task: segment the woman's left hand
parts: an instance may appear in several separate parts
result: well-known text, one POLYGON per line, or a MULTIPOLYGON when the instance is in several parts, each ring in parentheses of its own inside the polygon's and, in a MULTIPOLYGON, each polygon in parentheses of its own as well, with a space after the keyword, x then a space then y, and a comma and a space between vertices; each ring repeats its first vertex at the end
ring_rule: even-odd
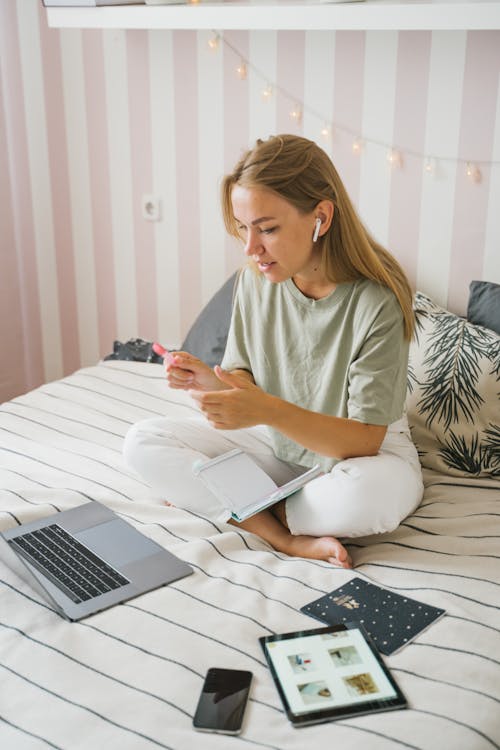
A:
POLYGON ((190 389, 189 393, 199 405, 202 412, 214 428, 221 429, 240 429, 266 423, 267 402, 271 397, 247 378, 241 375, 228 372, 216 365, 214 371, 219 380, 227 386, 225 390, 210 391, 206 392, 190 389))

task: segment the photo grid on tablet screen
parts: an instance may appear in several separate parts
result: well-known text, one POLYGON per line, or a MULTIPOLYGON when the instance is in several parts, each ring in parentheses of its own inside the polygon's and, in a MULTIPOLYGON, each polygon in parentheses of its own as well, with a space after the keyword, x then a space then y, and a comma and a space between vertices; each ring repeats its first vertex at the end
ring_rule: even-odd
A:
POLYGON ((396 693, 359 630, 347 630, 273 641, 265 644, 292 713, 297 715, 376 700, 389 700, 397 697, 396 693))

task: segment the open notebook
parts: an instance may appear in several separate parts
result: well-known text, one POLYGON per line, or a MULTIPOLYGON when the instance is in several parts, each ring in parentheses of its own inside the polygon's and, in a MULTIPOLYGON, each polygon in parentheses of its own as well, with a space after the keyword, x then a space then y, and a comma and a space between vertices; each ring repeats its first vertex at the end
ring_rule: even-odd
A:
POLYGON ((319 466, 315 466, 282 486, 278 486, 266 472, 258 466, 250 456, 240 449, 235 449, 206 462, 194 464, 193 471, 206 485, 215 496, 219 498, 231 511, 233 519, 241 521, 274 504, 305 486, 309 481, 323 473, 319 466))

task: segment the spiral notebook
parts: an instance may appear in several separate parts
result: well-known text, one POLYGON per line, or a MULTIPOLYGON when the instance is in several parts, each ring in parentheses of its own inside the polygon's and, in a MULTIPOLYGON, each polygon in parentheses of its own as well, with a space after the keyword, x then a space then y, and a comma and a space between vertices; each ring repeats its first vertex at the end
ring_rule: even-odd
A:
POLYGON ((397 652, 445 614, 445 610, 424 603, 415 599, 395 593, 357 577, 346 584, 315 600, 301 607, 302 612, 326 624, 340 624, 351 621, 360 621, 382 654, 389 655, 397 652))

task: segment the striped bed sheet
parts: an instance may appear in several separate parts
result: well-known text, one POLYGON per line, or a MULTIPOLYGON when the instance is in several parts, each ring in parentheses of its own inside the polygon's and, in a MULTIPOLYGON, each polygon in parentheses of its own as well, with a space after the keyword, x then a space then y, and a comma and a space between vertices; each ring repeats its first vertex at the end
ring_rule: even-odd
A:
POLYGON ((3 529, 69 508, 91 499, 98 500, 191 565, 195 574, 77 623, 65 622, 7 568, 0 569, 0 747, 4 750, 65 749, 148 750, 154 748, 177 750, 257 748, 293 749, 339 747, 343 750, 440 749, 488 750, 500 747, 500 564, 497 544, 500 536, 500 483, 473 480, 463 481, 427 471, 425 499, 415 513, 390 534, 354 540, 349 546, 356 569, 342 571, 322 562, 290 558, 273 550, 259 538, 227 524, 218 526, 190 513, 168 506, 122 463, 122 438, 131 424, 150 415, 190 415, 194 407, 187 394, 167 389, 161 366, 141 363, 101 362, 0 406, 0 524, 3 529), (320 626, 300 611, 300 607, 350 580, 356 575, 446 610, 447 614, 398 653, 384 659, 408 699, 410 708, 294 730, 286 719, 258 643, 258 636, 320 626), (255 674, 242 734, 238 737, 196 733, 190 724, 205 673, 210 666, 249 669, 255 674))

